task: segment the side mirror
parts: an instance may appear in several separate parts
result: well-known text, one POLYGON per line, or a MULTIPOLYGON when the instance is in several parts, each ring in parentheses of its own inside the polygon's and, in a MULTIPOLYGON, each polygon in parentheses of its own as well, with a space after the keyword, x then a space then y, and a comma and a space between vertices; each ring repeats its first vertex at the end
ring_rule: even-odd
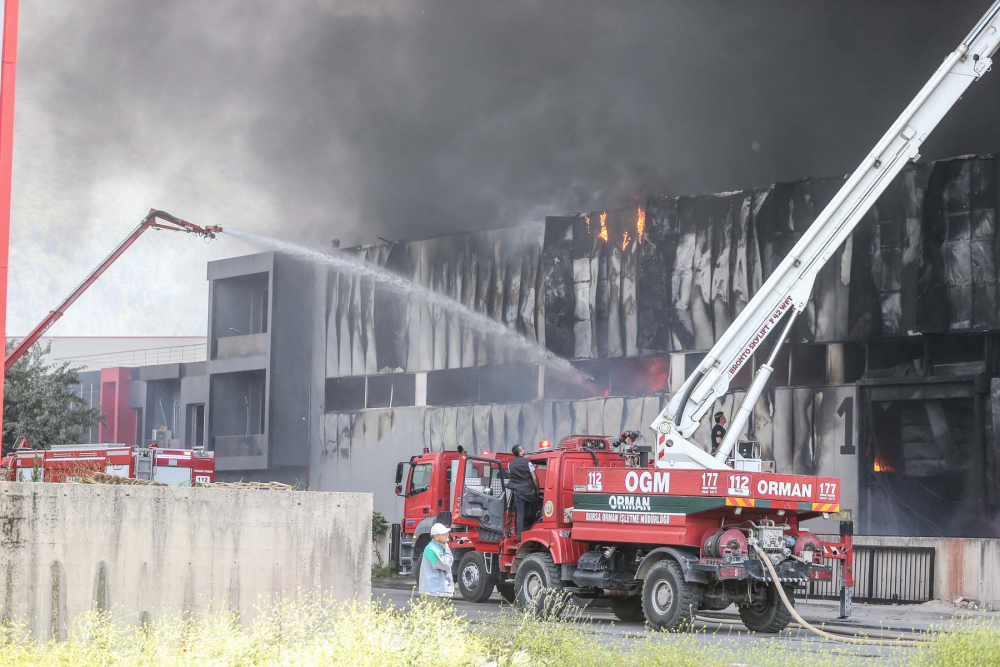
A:
POLYGON ((402 484, 400 483, 396 483, 395 486, 395 494, 398 496, 403 495, 402 484))
POLYGON ((397 486, 401 485, 403 476, 403 467, 405 463, 401 462, 397 464, 395 478, 395 483, 397 486))

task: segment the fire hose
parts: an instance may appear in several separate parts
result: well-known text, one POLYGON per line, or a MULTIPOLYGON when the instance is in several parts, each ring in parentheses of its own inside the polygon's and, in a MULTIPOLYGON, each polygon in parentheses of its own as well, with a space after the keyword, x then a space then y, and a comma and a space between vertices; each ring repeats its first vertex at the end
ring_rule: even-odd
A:
MULTIPOLYGON (((847 631, 840 630, 838 634, 817 628, 806 621, 800 616, 791 603, 779 581, 779 577, 772 563, 765 553, 757 545, 753 545, 754 550, 769 572, 781 601, 800 627, 809 631, 816 635, 832 641, 858 645, 868 645, 902 647, 918 647, 925 646, 933 639, 914 636, 898 635, 890 639, 884 639, 862 638, 854 636, 847 636, 847 631)), ((722 620, 708 617, 697 616, 696 620, 718 623, 722 620)), ((735 625, 735 621, 730 621, 735 625)))
MULTIPOLYGON (((720 625, 744 625, 741 620, 726 618, 720 618, 708 616, 696 615, 694 619, 702 622, 720 625)), ((901 634, 899 635, 891 635, 885 639, 891 640, 914 641, 928 643, 935 640, 926 637, 910 634, 901 634)), ((855 629, 824 626, 824 631, 834 634, 842 635, 850 637, 855 637, 860 633, 855 629)), ((790 623, 787 627, 800 629, 804 628, 798 623, 790 623)), ((874 637, 874 639, 878 639, 882 637, 874 637)))

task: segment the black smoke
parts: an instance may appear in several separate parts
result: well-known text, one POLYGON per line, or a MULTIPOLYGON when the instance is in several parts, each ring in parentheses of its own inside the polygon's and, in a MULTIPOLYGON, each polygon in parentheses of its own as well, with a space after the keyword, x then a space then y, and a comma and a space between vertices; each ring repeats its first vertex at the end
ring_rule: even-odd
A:
MULTIPOLYGON (((366 242, 378 236, 413 238, 457 230, 508 225, 549 214, 621 205, 633 195, 698 193, 850 171, 987 7, 988 1, 669 2, 554 0, 487 2, 435 1, 265 2, 181 0, 167 3, 99 0, 76 3, 62 14, 26 6, 21 26, 29 47, 21 69, 46 75, 47 85, 35 93, 51 113, 69 191, 111 169, 160 180, 173 190, 190 192, 255 231, 276 231, 296 240, 366 242), (269 219, 259 219, 245 188, 272 203, 269 219)), ((926 159, 1000 149, 996 112, 1000 99, 1000 73, 978 82, 925 146, 926 159)))

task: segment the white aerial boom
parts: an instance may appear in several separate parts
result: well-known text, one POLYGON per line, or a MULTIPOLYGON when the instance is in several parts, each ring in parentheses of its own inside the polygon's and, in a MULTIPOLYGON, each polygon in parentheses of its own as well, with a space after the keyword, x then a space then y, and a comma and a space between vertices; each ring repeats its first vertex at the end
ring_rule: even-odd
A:
POLYGON ((723 469, 773 369, 772 364, 797 315, 805 308, 817 275, 876 200, 909 161, 918 159, 920 145, 972 83, 989 70, 1000 40, 1000 0, 996 1, 955 51, 951 53, 786 256, 659 415, 650 426, 658 434, 653 458, 658 467, 723 469), (715 402, 726 394, 731 381, 780 323, 783 329, 766 362, 758 369, 717 453, 713 457, 689 440, 715 402))

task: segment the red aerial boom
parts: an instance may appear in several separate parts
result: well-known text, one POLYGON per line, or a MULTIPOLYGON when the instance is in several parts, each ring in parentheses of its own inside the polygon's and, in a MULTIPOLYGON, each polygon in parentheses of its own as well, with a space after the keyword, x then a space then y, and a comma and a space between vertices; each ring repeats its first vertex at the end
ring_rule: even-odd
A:
MULTIPOLYGON (((9 242, 14 106, 19 0, 4 0, 2 18, 2 44, 0 44, 0 57, 2 61, 0 68, 0 328, 6 336, 6 306, 8 267, 8 250, 9 242)), ((0 424, 2 421, 3 377, 0 375, 0 424)))
POLYGON ((27 352, 65 312, 106 270, 112 264, 148 229, 177 231, 196 234, 207 239, 215 239, 215 234, 222 231, 221 226, 211 226, 201 227, 160 210, 151 209, 139 224, 73 291, 53 310, 5 357, 4 368, 5 374, 15 362, 27 352))

